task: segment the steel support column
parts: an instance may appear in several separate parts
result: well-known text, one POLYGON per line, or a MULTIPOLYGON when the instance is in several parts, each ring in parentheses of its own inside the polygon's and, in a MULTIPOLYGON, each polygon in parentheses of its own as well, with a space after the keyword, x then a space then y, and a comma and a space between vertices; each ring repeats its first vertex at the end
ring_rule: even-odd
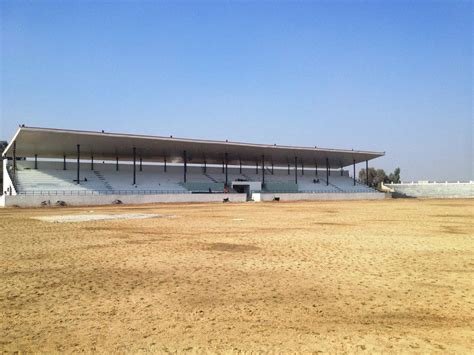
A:
POLYGON ((368 160, 366 160, 366 183, 368 187, 369 185, 369 175, 368 164, 368 160))
POLYGON ((299 183, 298 182, 297 169, 297 162, 298 158, 295 156, 294 162, 295 164, 295 184, 299 183))
POLYGON ((228 155, 229 154, 225 153, 225 187, 228 187, 228 155))
POLYGON ((34 169, 38 169, 37 158, 37 154, 35 154, 35 156, 34 169))
POLYGON ((119 158, 120 157, 116 156, 116 171, 119 171, 119 158))
POLYGON ((265 158, 263 154, 262 157, 262 187, 265 183, 265 158))
POLYGON ((207 173, 207 162, 205 158, 204 160, 203 173, 207 173))
POLYGON ((290 164, 288 161, 288 175, 290 175, 290 164))
POLYGON ((272 165, 271 174, 274 175, 274 164, 272 160, 271 165, 272 165))
POLYGON ((355 158, 353 161, 353 184, 355 187, 356 183, 356 171, 355 162, 355 158))
POLYGON ((256 173, 258 176, 258 160, 256 163, 256 173))
POLYGON ((225 160, 223 160, 222 163, 222 173, 225 173, 225 160))
POLYGON ((16 141, 14 141, 13 144, 13 175, 16 175, 17 166, 16 165, 16 141))
POLYGON ((301 161, 302 175, 303 177, 304 175, 304 163, 305 162, 301 161))
POLYGON ((66 155, 63 155, 63 170, 66 170, 66 155))
POLYGON ((167 170, 167 160, 165 155, 164 160, 164 171, 166 174, 167 170))
POLYGON ((327 157, 326 159, 326 184, 328 187, 329 183, 329 161, 327 157))
POLYGON ((77 184, 80 184, 80 146, 81 145, 77 144, 77 184))
POLYGON ((318 166, 316 162, 315 165, 315 176, 318 176, 318 166))
POLYGON ((139 170, 141 173, 142 169, 142 158, 140 155, 139 162, 139 170))
POLYGON ((185 149, 183 152, 184 167, 183 165, 184 175, 184 183, 188 182, 187 181, 187 153, 185 149))
POLYGON ((137 184, 136 183, 136 149, 137 148, 133 147, 133 185, 137 184))
POLYGON ((92 155, 91 156, 91 170, 94 170, 94 159, 92 155))
POLYGON ((239 159, 239 173, 242 174, 242 162, 240 156, 239 159))
POLYGON ((343 176, 343 168, 341 165, 340 171, 340 175, 343 176))

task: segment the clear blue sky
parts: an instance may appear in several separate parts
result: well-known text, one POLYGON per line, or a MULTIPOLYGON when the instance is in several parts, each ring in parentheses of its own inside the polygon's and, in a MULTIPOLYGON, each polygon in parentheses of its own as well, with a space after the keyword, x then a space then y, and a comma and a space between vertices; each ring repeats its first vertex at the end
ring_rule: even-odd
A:
POLYGON ((110 131, 286 144, 387 151, 387 156, 372 163, 389 171, 400 165, 403 179, 473 180, 473 54, 473 6, 471 1, 429 1, 203 2, 178 2, 131 1, 123 2, 81 1, 1 1, 1 112, 0 139, 10 140, 19 123, 36 126, 110 131))

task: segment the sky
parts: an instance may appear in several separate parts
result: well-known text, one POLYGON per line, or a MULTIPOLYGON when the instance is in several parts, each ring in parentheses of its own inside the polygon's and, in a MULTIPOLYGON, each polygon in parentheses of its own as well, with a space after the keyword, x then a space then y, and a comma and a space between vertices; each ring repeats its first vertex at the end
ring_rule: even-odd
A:
POLYGON ((0 140, 10 140, 19 125, 117 132, 262 143, 385 151, 385 156, 371 162, 371 166, 390 172, 400 166, 402 180, 473 181, 473 3, 469 1, 215 1, 211 2, 105 1, 0 1, 0 140))

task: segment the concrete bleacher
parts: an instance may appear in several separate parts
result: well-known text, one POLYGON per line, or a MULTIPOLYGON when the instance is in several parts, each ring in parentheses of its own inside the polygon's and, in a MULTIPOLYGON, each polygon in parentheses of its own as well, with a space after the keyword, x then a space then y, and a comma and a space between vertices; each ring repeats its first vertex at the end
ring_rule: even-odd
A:
MULTIPOLYGON (((77 185, 77 166, 75 162, 67 162, 67 170, 63 170, 63 162, 38 161, 38 169, 34 169, 34 161, 19 161, 17 165, 17 173, 15 179, 17 190, 20 194, 51 192, 56 191, 75 193, 95 192, 100 193, 160 193, 221 192, 225 190, 225 174, 219 166, 208 166, 205 172, 201 166, 188 166, 186 184, 184 180, 183 166, 168 165, 165 173, 163 165, 143 165, 142 171, 137 163, 136 170, 136 183, 133 185, 133 166, 129 164, 121 164, 117 172, 115 164, 107 164, 100 162, 95 162, 92 171, 90 163, 81 163, 80 170, 80 183, 77 185)), ((276 168, 272 171, 267 168, 265 174, 265 183, 261 189, 266 192, 287 192, 291 193, 300 192, 320 193, 337 192, 375 192, 374 190, 358 183, 354 186, 353 180, 345 171, 342 177, 339 171, 333 171, 327 185, 325 171, 318 171, 317 176, 314 170, 307 170, 304 175, 298 170, 298 185, 294 180, 294 170, 290 170, 290 175, 287 169, 276 168)), ((262 172, 260 167, 257 173, 255 168, 243 167, 242 173, 238 167, 229 167, 227 177, 229 188, 232 181, 262 182, 262 172)))

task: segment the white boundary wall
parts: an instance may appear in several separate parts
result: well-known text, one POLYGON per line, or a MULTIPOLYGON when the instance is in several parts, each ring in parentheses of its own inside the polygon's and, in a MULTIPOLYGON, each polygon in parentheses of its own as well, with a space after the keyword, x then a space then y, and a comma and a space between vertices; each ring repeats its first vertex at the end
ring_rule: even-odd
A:
POLYGON ((388 194, 374 192, 366 193, 362 192, 360 193, 253 193, 252 197, 254 201, 272 201, 276 197, 280 199, 280 201, 292 201, 315 200, 379 200, 392 197, 388 194))
POLYGON ((68 205, 76 206, 85 205, 110 205, 116 200, 120 200, 124 204, 168 203, 193 202, 223 202, 224 198, 228 198, 230 202, 246 202, 246 194, 238 194, 228 193, 226 194, 168 194, 146 195, 73 195, 69 196, 65 195, 30 195, 2 196, 0 199, 0 207, 9 207, 13 206, 24 207, 40 207, 43 201, 47 201, 54 206, 57 201, 63 201, 68 205))
POLYGON ((468 183, 456 182, 458 183, 440 182, 427 182, 391 184, 384 185, 393 191, 393 196, 396 197, 430 198, 474 198, 474 182, 472 181, 468 183))

